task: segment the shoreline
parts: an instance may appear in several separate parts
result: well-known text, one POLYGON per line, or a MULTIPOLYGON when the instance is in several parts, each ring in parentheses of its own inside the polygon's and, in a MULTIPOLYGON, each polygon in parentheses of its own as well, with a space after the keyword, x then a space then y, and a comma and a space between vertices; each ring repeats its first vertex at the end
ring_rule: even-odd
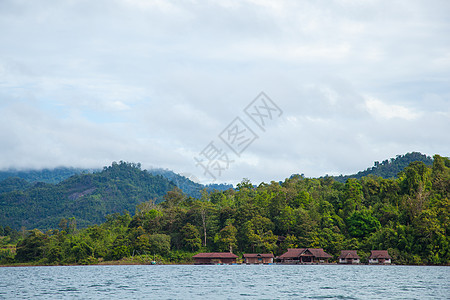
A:
MULTIPOLYGON (((19 264, 6 264, 0 265, 0 268, 28 267, 46 267, 77 266, 119 266, 142 265, 156 266, 173 265, 187 265, 198 266, 198 264, 190 263, 172 263, 156 264, 146 263, 127 261, 110 261, 106 262, 102 262, 95 264, 57 264, 53 265, 35 264, 17 263, 19 264)), ((224 264, 227 265, 265 265, 288 266, 305 266, 309 265, 322 266, 326 265, 329 266, 333 265, 336 266, 404 266, 427 267, 450 267, 450 265, 409 265, 387 264, 341 264, 337 263, 319 264, 275 264, 277 263, 269 264, 247 264, 243 263, 241 264, 224 264)), ((203 264, 206 266, 211 266, 215 264, 203 264)))

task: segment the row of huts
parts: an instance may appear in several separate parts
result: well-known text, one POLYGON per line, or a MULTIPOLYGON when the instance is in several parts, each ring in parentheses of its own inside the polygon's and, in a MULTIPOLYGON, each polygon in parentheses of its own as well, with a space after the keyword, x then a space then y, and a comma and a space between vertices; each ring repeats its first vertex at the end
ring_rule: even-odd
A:
MULTIPOLYGON (((260 253, 243 254, 243 263, 250 264, 270 264, 274 263, 287 264, 315 264, 328 263, 332 256, 327 253, 321 248, 291 248, 285 253, 275 258, 272 253, 260 253)), ((226 252, 217 252, 215 253, 200 253, 193 256, 194 262, 196 264, 236 264, 238 256, 232 253, 226 252)), ((369 264, 390 264, 392 257, 389 255, 387 250, 372 250, 368 259, 369 264)), ((360 258, 355 250, 342 250, 339 259, 339 264, 360 264, 360 258)))

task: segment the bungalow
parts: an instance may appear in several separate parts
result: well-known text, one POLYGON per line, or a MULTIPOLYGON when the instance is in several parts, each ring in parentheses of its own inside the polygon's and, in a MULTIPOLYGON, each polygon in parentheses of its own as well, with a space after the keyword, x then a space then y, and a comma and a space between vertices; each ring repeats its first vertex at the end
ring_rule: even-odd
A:
POLYGON ((194 264, 200 265, 203 264, 231 264, 236 263, 236 260, 238 256, 232 253, 228 252, 220 252, 218 253, 199 253, 193 256, 194 262, 194 264))
POLYGON ((344 264, 359 264, 360 262, 360 258, 358 255, 356 250, 341 250, 341 254, 339 257, 339 263, 344 264))
POLYGON ((243 254, 244 262, 244 263, 249 264, 269 264, 273 263, 274 257, 275 256, 271 253, 265 254, 255 254, 251 253, 253 254, 243 254))
POLYGON ((369 264, 390 264, 391 262, 392 257, 389 255, 387 250, 371 250, 371 254, 369 257, 369 264))
POLYGON ((328 263, 328 259, 332 258, 332 256, 328 254, 321 248, 290 248, 287 252, 278 257, 278 261, 282 263, 290 264, 313 263, 328 263))

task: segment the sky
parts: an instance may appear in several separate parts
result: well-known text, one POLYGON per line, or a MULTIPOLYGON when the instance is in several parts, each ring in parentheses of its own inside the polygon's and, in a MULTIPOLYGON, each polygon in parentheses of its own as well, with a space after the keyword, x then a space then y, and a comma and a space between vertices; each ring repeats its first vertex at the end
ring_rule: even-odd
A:
POLYGON ((43 1, 1 0, 0 6, 0 168, 33 169, 63 166, 94 168, 110 165, 114 161, 140 162, 143 168, 164 168, 186 175, 202 183, 217 182, 238 183, 245 177, 255 183, 283 180, 293 174, 303 174, 308 177, 357 173, 383 160, 413 151, 450 157, 450 1, 356 1, 350 0, 320 1, 268 1, 264 0, 178 1, 141 0, 93 1, 43 1))

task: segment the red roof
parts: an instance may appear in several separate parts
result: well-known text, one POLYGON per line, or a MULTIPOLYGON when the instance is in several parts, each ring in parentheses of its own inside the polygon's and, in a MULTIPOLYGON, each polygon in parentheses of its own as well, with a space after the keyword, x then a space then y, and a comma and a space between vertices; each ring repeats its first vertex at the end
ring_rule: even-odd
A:
POLYGON ((321 248, 291 248, 285 253, 278 257, 288 259, 297 258, 301 256, 311 256, 319 258, 332 258, 332 256, 328 254, 321 248))
POLYGON ((360 259, 360 257, 358 255, 356 250, 341 250, 341 255, 338 257, 341 259, 360 259))
POLYGON ((299 257, 301 253, 305 251, 305 248, 289 248, 287 252, 279 256, 279 258, 295 258, 299 257))
POLYGON ((257 257, 266 258, 272 258, 275 256, 271 253, 267 253, 261 254, 252 253, 250 254, 243 254, 243 257, 246 258, 259 258, 257 257))
POLYGON ((327 253, 321 248, 307 248, 305 252, 305 254, 309 251, 314 256, 318 258, 332 258, 332 256, 327 253))
POLYGON ((387 250, 371 250, 371 256, 370 254, 369 259, 390 259, 393 258, 389 255, 387 250))
POLYGON ((199 253, 193 256, 193 258, 208 258, 212 259, 225 258, 237 258, 238 256, 232 253, 228 252, 219 252, 217 253, 199 253))

